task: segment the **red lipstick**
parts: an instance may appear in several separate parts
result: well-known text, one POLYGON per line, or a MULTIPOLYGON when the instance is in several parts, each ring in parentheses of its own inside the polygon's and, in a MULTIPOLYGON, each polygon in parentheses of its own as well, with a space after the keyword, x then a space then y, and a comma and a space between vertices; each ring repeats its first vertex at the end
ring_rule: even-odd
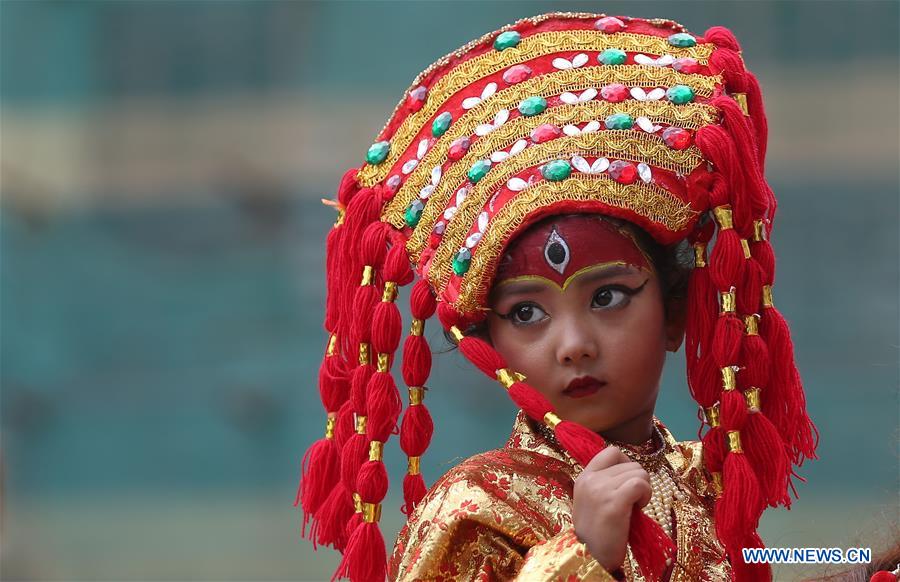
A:
POLYGON ((563 392, 564 395, 574 398, 582 398, 590 396, 599 391, 606 383, 590 376, 585 376, 572 380, 563 392))

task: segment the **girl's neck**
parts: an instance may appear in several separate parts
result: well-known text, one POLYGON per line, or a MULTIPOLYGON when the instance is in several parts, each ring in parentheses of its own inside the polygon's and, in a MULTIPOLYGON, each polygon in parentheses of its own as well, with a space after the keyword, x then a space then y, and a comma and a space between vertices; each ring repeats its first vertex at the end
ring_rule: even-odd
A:
POLYGON ((615 444, 632 445, 637 446, 645 444, 652 440, 655 433, 654 429, 653 412, 652 411, 640 415, 615 427, 600 433, 607 441, 615 444))

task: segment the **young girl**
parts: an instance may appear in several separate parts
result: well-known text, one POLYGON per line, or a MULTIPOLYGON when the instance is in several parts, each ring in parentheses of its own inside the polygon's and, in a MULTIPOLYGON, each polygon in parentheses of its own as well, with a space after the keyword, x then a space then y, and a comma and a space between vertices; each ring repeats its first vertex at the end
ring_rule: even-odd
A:
POLYGON ((786 323, 773 304, 774 257, 768 241, 777 202, 763 177, 767 128, 758 82, 743 64, 738 43, 728 30, 715 26, 699 38, 672 21, 564 13, 527 18, 467 44, 420 74, 366 155, 366 165, 347 172, 338 191, 338 219, 327 240, 328 295, 324 322, 330 336, 320 373, 320 390, 327 417, 325 436, 308 450, 299 495, 313 542, 338 548, 345 556, 336 575, 358 580, 481 579, 759 580, 772 578, 768 565, 745 563, 740 549, 763 546, 755 529, 766 506, 789 506, 792 468, 815 456, 816 433, 808 415, 786 323), (423 324, 435 313, 466 358, 502 385, 521 410, 506 448, 469 458, 427 490, 418 466, 432 435, 432 422, 423 400, 431 362, 423 324), (708 429, 700 442, 677 442, 654 413, 665 352, 678 350, 684 341, 689 385, 708 429), (403 488, 407 521, 389 564, 378 523, 388 486, 382 448, 400 423, 399 443, 409 460, 403 488), (419 275, 410 293, 412 321, 400 365, 410 400, 405 412, 390 370, 402 337, 396 292, 419 275))

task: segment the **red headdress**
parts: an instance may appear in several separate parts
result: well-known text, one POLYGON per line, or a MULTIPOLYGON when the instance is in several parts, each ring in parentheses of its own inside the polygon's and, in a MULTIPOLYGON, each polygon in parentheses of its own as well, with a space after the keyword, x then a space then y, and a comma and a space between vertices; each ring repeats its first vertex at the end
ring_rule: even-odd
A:
MULTIPOLYGON (((631 221, 663 245, 687 239, 695 249, 685 346, 689 388, 704 413, 703 459, 717 486, 716 531, 739 579, 770 578, 769 566, 744 564, 739 548, 762 546, 755 529, 766 506, 789 506, 792 468, 815 456, 817 432, 808 417, 787 323, 773 305, 774 255, 769 240, 777 202, 763 175, 767 127, 758 81, 744 66, 739 44, 726 28, 714 27, 697 37, 673 21, 567 13, 527 18, 477 39, 433 64, 416 79, 367 153, 365 165, 346 172, 337 194, 339 218, 327 239, 327 298, 325 325, 330 337, 319 375, 320 394, 328 417, 325 435, 306 452, 299 496, 314 543, 333 546, 345 554, 337 575, 365 581, 384 579, 386 554, 378 523, 388 481, 381 453, 402 415, 399 442, 409 461, 404 483, 404 512, 409 512, 427 491, 418 467, 434 429, 423 399, 432 357, 421 331, 435 310, 467 359, 502 384, 528 416, 550 427, 573 458, 584 465, 606 444, 598 434, 556 415, 551 405, 487 343, 462 331, 483 318, 487 294, 507 242, 541 217, 562 213, 600 213, 631 221), (394 302, 398 291, 417 277, 410 294, 412 321, 400 368, 410 396, 405 413, 391 369, 401 338, 401 317, 394 302)), ((657 579, 673 546, 656 522, 634 510, 630 544, 645 578, 657 579)))

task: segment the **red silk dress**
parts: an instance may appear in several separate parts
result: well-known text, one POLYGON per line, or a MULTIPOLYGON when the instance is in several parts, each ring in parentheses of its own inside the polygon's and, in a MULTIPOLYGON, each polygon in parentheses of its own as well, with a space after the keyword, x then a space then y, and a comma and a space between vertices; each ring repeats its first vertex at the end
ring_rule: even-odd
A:
MULTIPOLYGON (((434 484, 399 534, 389 565, 390 580, 532 580, 537 581, 616 580, 594 560, 575 534, 572 520, 573 482, 583 469, 520 411, 506 447, 473 456, 451 470, 434 484)), ((701 443, 694 441, 677 442, 657 418, 653 418, 664 439, 664 458, 681 494, 673 503, 673 538, 677 545, 677 558, 664 577, 672 582, 731 580, 731 568, 716 537, 712 517, 714 489, 701 460, 701 443)), ((626 580, 642 581, 629 546, 622 569, 626 580)))

